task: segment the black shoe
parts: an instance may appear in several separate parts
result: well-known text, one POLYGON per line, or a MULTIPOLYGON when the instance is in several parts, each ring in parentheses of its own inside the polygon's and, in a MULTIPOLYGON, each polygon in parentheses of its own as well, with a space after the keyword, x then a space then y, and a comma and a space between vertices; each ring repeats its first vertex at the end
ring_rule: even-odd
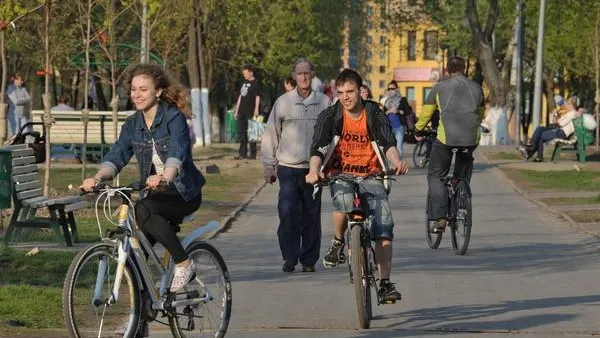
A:
POLYGON ((394 283, 393 283, 388 280, 381 280, 380 287, 378 291, 378 295, 381 302, 385 302, 394 303, 402 298, 400 292, 396 290, 394 283))
POLYGON ((315 272, 315 266, 313 265, 303 265, 302 270, 302 272, 306 272, 308 273, 315 272))
POLYGON ((249 158, 245 156, 234 156, 234 160, 245 160, 249 158))
POLYGON ((339 264, 345 263, 346 259, 344 252, 344 243, 338 239, 334 238, 331 243, 331 245, 327 253, 323 259, 323 263, 325 267, 331 268, 335 267, 339 264))
POLYGON ((282 267, 283 272, 290 273, 294 271, 296 263, 295 263, 292 261, 285 261, 285 262, 282 267))

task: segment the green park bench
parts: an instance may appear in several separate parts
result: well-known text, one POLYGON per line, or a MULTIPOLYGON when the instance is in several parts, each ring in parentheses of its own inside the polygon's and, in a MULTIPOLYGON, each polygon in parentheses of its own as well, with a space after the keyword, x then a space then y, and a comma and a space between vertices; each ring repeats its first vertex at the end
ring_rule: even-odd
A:
POLYGON ((3 181, 0 185, 4 188, 8 188, 8 195, 4 189, 4 194, 0 196, 0 206, 6 207, 6 200, 3 205, 1 198, 11 195, 14 208, 4 239, 4 244, 8 245, 19 240, 25 229, 35 229, 48 228, 53 229, 57 243, 71 247, 77 239, 77 228, 73 212, 87 207, 88 203, 79 196, 73 196, 58 198, 50 198, 42 195, 42 185, 39 179, 39 174, 33 149, 23 144, 0 147, 0 177, 3 181), (48 216, 38 216, 38 210, 48 209, 48 216))
POLYGON ((556 138, 546 143, 547 146, 554 146, 551 159, 553 163, 557 163, 563 150, 573 150, 577 152, 577 160, 584 165, 586 162, 586 152, 585 147, 592 144, 594 141, 594 136, 583 127, 583 118, 579 117, 573 120, 575 131, 568 139, 564 139, 556 138))

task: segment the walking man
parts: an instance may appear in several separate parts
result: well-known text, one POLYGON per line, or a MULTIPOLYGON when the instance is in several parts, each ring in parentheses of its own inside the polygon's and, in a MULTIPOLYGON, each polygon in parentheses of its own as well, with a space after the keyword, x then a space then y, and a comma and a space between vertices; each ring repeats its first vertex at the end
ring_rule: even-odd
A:
POLYGON ((278 231, 279 243, 284 262, 282 270, 288 273, 293 272, 298 262, 302 264, 303 272, 314 272, 314 266, 318 259, 321 239, 321 197, 319 193, 313 200, 313 185, 305 183, 305 178, 309 170, 309 152, 316 120, 320 113, 330 105, 330 100, 327 96, 312 89, 311 84, 315 71, 314 65, 307 59, 299 57, 292 69, 292 75, 297 84, 297 88, 280 96, 275 103, 262 138, 261 148, 266 182, 273 184, 278 177, 280 187, 278 209, 280 221, 278 231))
POLYGON ((248 158, 248 144, 250 147, 249 159, 256 159, 257 151, 257 146, 256 142, 248 143, 248 130, 249 120, 259 116, 260 102, 260 87, 258 81, 254 76, 254 68, 248 64, 243 67, 243 73, 244 81, 240 90, 240 94, 238 97, 235 112, 235 117, 238 122, 238 135, 240 143, 238 154, 234 159, 244 159, 248 158))

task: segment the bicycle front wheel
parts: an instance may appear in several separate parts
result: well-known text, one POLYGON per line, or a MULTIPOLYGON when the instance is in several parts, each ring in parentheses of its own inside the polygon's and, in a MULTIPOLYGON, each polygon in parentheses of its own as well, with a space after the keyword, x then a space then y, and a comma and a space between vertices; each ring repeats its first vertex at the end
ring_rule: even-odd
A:
POLYGON ((198 241, 191 244, 186 250, 188 257, 194 261, 196 268, 196 278, 185 286, 185 292, 176 295, 177 300, 202 297, 208 298, 201 303, 174 309, 174 313, 169 316, 169 324, 174 338, 206 337, 221 338, 225 336, 231 316, 232 296, 230 276, 224 261, 217 249, 205 242, 198 241))
POLYGON ((472 216, 471 193, 469 185, 465 180, 461 180, 458 184, 455 191, 454 200, 452 204, 453 212, 455 219, 454 224, 451 225, 451 229, 452 243, 454 251, 457 255, 463 255, 466 253, 470 240, 472 225, 472 216))
POLYGON ((429 208, 430 200, 430 196, 428 193, 426 203, 426 215, 425 219, 426 231, 426 237, 428 245, 431 249, 436 249, 439 247, 443 234, 442 232, 434 233, 432 233, 431 221, 429 218, 428 212, 429 208))
POLYGON ((141 293, 130 260, 125 264, 122 281, 118 291, 118 301, 109 305, 113 290, 113 285, 118 264, 117 259, 117 252, 113 243, 102 242, 93 244, 84 249, 76 255, 67 273, 63 289, 63 314, 67 329, 70 337, 78 338, 107 337, 134 337, 139 328, 141 308, 141 293))
POLYGON ((419 141, 415 144, 415 147, 413 153, 413 163, 415 168, 419 168, 421 169, 425 167, 427 163, 426 152, 427 154, 426 140, 424 139, 419 141))
POLYGON ((354 286, 357 305, 359 325, 363 329, 369 329, 372 315, 371 289, 369 277, 369 270, 368 251, 361 245, 362 239, 362 227, 357 225, 351 228, 351 265, 354 281, 354 286))

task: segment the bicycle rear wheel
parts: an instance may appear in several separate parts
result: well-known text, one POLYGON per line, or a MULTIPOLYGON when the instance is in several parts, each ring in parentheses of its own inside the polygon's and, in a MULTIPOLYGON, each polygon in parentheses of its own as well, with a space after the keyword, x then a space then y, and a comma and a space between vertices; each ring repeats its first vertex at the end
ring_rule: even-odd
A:
POLYGON ((432 233, 431 221, 429 218, 428 212, 430 201, 430 197, 428 193, 426 203, 426 215, 425 219, 426 231, 426 237, 428 245, 431 249, 436 249, 439 247, 443 234, 442 232, 434 233, 432 233))
POLYGON ((452 210, 455 220, 451 226, 452 243, 454 251, 457 255, 463 255, 466 253, 470 240, 472 224, 472 216, 471 193, 469 185, 465 180, 461 180, 456 187, 452 205, 453 210, 452 210))
POLYGON ((63 314, 66 326, 70 337, 82 338, 103 337, 134 337, 140 327, 141 301, 141 295, 131 262, 127 261, 125 265, 117 302, 109 305, 108 301, 111 296, 117 267, 117 254, 113 243, 102 242, 93 244, 82 250, 73 260, 66 276, 63 289, 63 314))
POLYGON ((415 144, 415 147, 413 153, 413 163, 415 168, 421 168, 421 169, 425 167, 427 163, 426 153, 427 151, 426 143, 426 139, 422 139, 415 144))
POLYGON ((369 273, 369 268, 368 253, 362 245, 362 226, 354 225, 351 230, 351 265, 354 281, 354 286, 357 305, 359 325, 363 329, 369 329, 372 315, 371 281, 368 279, 369 273))
POLYGON ((229 273, 222 257, 215 247, 205 242, 196 241, 185 250, 195 263, 197 278, 185 286, 185 292, 176 295, 176 300, 209 296, 207 301, 197 304, 174 309, 169 318, 169 324, 174 338, 206 337, 221 338, 225 336, 231 316, 232 298, 231 283, 229 273))

